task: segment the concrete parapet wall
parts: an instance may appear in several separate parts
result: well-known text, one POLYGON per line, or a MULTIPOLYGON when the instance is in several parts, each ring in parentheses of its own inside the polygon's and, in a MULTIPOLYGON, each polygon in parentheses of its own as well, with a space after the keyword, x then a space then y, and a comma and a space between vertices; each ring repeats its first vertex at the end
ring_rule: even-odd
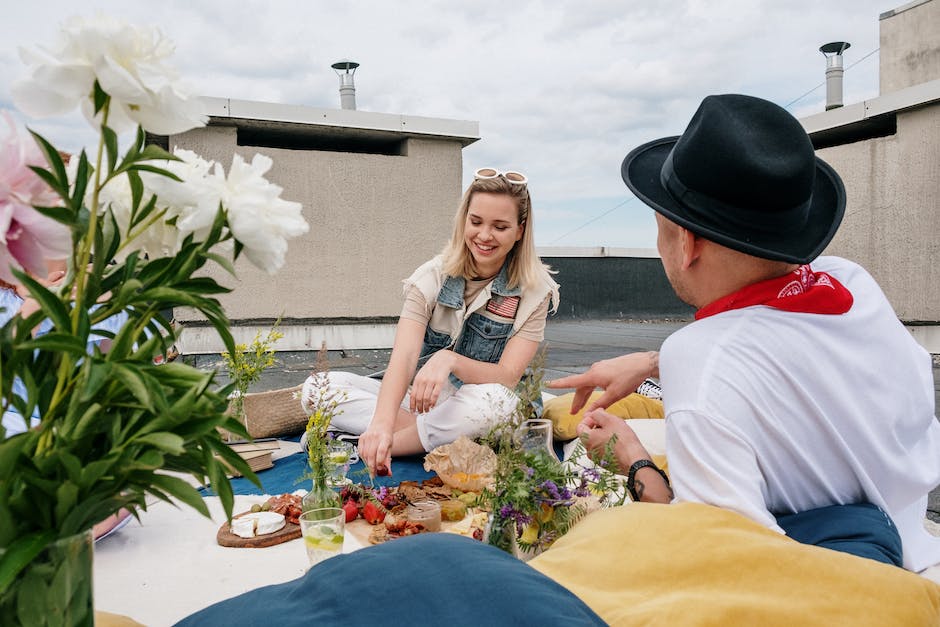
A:
POLYGON ((678 299, 670 286, 659 257, 627 257, 605 256, 583 257, 554 257, 543 254, 542 259, 556 271, 555 279, 560 285, 560 304, 556 318, 603 319, 616 318, 635 319, 692 318, 693 309, 678 299))

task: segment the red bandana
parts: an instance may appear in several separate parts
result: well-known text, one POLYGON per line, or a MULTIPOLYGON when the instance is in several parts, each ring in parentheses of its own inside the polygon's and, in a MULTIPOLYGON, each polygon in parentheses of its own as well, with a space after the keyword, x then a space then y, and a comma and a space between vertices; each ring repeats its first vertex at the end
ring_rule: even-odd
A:
POLYGON ((809 265, 803 265, 786 275, 747 286, 738 291, 710 303, 696 312, 695 319, 699 320, 722 312, 757 305, 763 305, 791 312, 826 314, 842 314, 847 312, 853 304, 853 295, 835 277, 823 272, 814 272, 809 265))

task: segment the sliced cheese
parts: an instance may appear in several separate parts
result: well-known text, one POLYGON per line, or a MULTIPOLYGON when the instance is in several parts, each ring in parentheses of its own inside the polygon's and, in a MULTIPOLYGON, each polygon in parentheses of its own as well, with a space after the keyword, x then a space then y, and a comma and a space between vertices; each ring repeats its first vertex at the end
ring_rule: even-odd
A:
POLYGON ((232 520, 230 528, 233 534, 243 538, 251 538, 257 536, 273 533, 284 527, 286 523, 284 515, 273 512, 254 512, 239 517, 232 520))

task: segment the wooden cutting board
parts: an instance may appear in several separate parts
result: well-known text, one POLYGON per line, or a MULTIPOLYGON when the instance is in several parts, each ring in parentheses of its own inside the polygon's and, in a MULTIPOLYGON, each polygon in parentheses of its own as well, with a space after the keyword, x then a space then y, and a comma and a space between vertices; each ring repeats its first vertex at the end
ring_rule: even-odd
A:
MULTIPOLYGON (((265 548, 302 537, 302 533, 299 525, 286 522, 285 526, 276 532, 250 538, 243 538, 231 532, 230 525, 227 521, 220 528, 217 533, 217 542, 220 546, 238 548, 265 548)), ((250 512, 244 512, 234 517, 235 519, 250 512)))

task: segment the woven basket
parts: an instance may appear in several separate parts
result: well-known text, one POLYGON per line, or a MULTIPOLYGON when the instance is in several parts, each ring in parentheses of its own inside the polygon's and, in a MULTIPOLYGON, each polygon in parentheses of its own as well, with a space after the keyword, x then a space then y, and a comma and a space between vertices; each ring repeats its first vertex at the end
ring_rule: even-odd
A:
POLYGON ((301 433, 305 430, 309 416, 302 409, 299 396, 303 385, 257 393, 248 393, 244 399, 244 407, 246 428, 253 439, 271 437, 291 436, 301 433))

